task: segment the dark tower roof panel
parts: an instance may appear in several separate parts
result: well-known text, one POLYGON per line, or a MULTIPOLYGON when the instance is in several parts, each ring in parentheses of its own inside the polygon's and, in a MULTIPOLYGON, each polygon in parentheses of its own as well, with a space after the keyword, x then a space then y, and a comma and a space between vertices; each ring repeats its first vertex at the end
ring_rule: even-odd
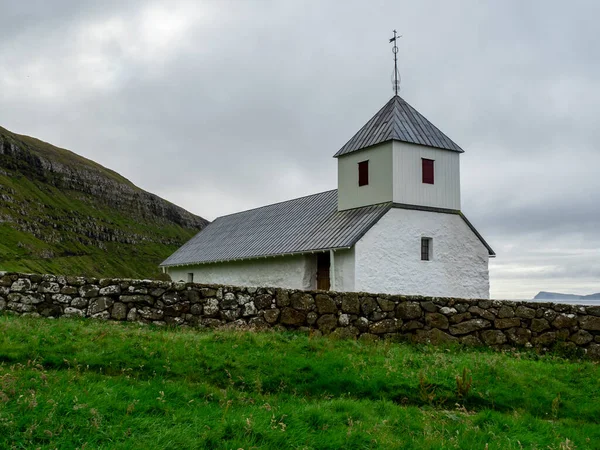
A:
POLYGON ((464 152, 461 148, 404 100, 396 95, 357 132, 333 157, 338 157, 368 147, 381 143, 393 140, 438 148, 458 152, 464 152))

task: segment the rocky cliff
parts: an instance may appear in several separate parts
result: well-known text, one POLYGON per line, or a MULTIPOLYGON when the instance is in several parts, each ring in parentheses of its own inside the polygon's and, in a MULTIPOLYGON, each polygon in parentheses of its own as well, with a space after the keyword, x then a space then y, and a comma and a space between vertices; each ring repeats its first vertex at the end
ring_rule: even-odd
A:
POLYGON ((101 276, 122 276, 149 277, 158 274, 157 265, 173 251, 207 224, 206 220, 137 187, 117 173, 67 150, 61 149, 33 138, 12 133, 0 127, 0 270, 16 270, 101 276))

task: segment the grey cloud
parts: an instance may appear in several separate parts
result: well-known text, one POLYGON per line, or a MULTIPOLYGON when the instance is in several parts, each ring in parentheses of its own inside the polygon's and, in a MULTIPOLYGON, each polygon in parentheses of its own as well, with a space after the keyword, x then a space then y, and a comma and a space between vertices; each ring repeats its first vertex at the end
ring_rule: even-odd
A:
POLYGON ((138 185, 210 219, 219 215, 336 187, 336 165, 332 155, 391 97, 392 58, 387 41, 394 27, 402 34, 399 56, 403 79, 401 95, 467 151, 462 157, 463 209, 499 254, 492 266, 492 295, 520 297, 551 286, 600 288, 597 266, 600 244, 596 228, 600 215, 597 203, 600 182, 594 168, 599 166, 600 47, 597 43, 598 2, 580 1, 571 4, 555 1, 453 2, 331 1, 90 1, 0 1, 0 125, 63 146, 118 171, 138 185), (580 251, 582 264, 564 256, 565 251, 580 251), (542 255, 532 251, 540 248, 559 249, 542 255))

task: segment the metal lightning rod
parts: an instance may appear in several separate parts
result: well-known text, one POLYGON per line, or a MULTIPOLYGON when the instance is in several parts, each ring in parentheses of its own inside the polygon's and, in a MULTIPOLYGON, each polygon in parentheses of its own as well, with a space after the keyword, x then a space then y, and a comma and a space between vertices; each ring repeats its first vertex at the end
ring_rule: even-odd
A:
POLYGON ((397 31, 393 29, 394 37, 389 40, 389 43, 394 43, 393 48, 392 46, 392 51, 394 55, 394 77, 393 86, 395 95, 397 96, 399 91, 400 81, 400 76, 397 65, 397 55, 398 51, 397 42, 398 37, 399 39, 403 35, 397 36, 397 31))

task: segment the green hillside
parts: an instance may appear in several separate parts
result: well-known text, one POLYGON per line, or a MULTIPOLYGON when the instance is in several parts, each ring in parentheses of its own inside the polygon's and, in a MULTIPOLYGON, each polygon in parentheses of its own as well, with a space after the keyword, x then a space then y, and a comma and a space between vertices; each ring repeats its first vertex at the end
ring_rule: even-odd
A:
POLYGON ((206 225, 207 221, 137 187, 117 173, 67 150, 61 149, 33 138, 17 135, 0 127, 0 270, 42 273, 84 275, 103 277, 124 277, 145 278, 158 276, 157 265, 182 244, 206 225))

